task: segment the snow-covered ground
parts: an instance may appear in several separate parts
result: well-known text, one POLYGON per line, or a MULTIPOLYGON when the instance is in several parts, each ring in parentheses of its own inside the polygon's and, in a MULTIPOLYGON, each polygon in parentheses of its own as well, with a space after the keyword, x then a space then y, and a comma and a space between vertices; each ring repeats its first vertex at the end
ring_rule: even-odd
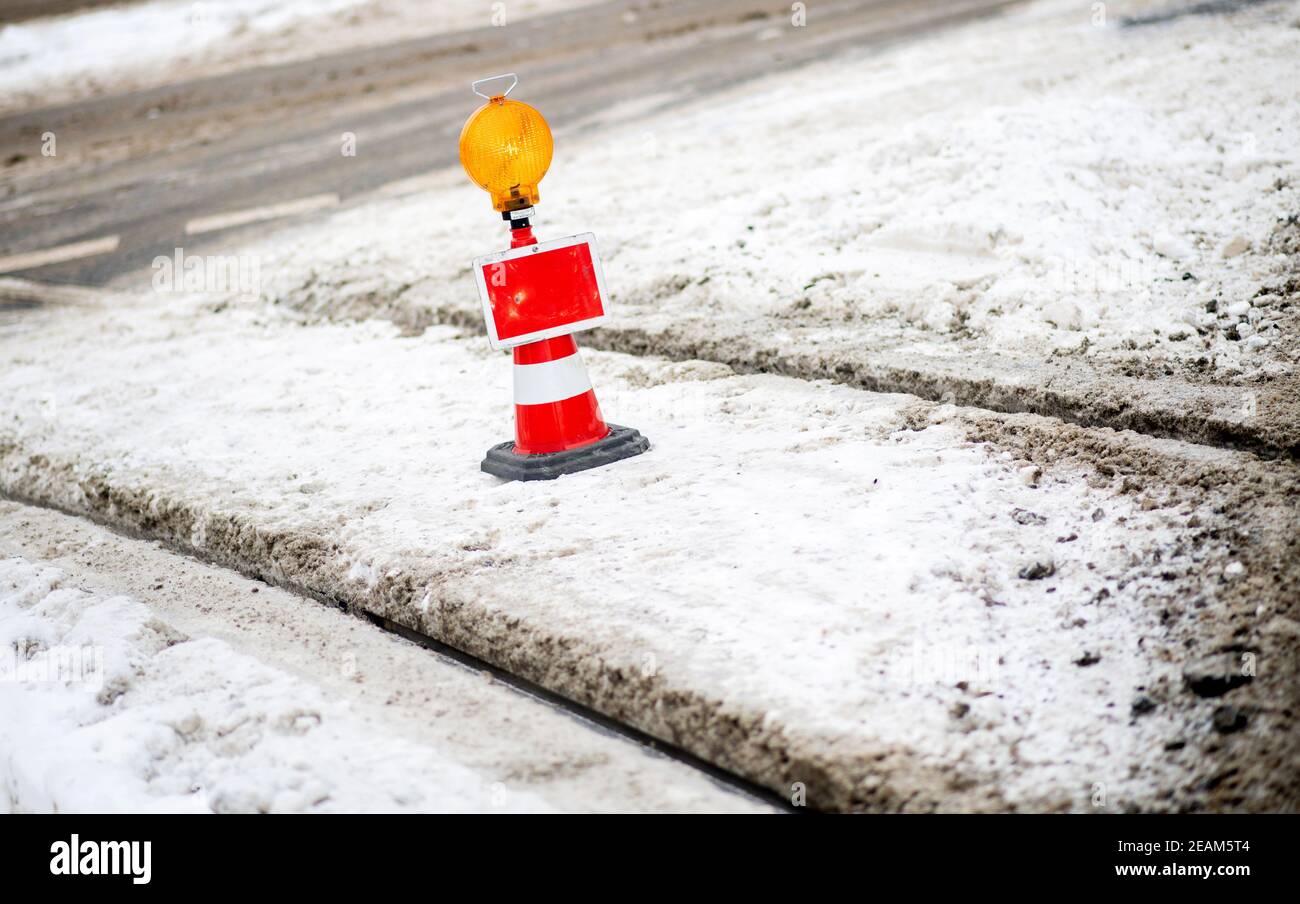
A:
POLYGON ((692 769, 647 751, 339 611, 59 513, 0 502, 0 812, 171 811, 225 812, 519 811, 760 811, 768 808, 716 784, 692 769))
POLYGON ((213 639, 189 639, 169 631, 139 601, 64 586, 61 572, 20 559, 0 560, 0 644, 17 675, 5 675, 0 707, 0 802, 6 809, 35 812, 247 812, 428 810, 445 811, 545 811, 551 808, 532 794, 492 796, 492 784, 464 768, 394 737, 368 733, 350 719, 346 707, 283 672, 269 668, 213 639))
MULTIPOLYGON (((370 203, 239 252, 259 259, 263 300, 161 296, 118 310, 71 312, 0 340, 0 489, 121 522, 404 624, 568 694, 782 792, 806 781, 811 805, 850 808, 1090 809, 1099 784, 1115 808, 1172 806, 1189 793, 1209 715, 1182 687, 1179 671, 1203 646, 1248 572, 1224 534, 1217 488, 1142 479, 1133 465, 1047 464, 969 438, 970 412, 909 398, 767 375, 739 376, 722 363, 587 354, 607 418, 642 429, 655 446, 643 457, 542 485, 503 484, 476 471, 485 448, 511 435, 509 359, 445 326, 408 336, 386 322, 302 325, 299 314, 345 319, 418 306, 477 316, 468 261, 503 244, 502 224, 460 172, 443 172, 420 194, 370 203)), ((1279 217, 1295 210, 1300 4, 1286 1, 1126 30, 1116 20, 1150 3, 1108 3, 1105 24, 1081 4, 1045 0, 1005 19, 865 56, 842 58, 655 114, 651 97, 562 131, 537 218, 542 238, 595 229, 604 249, 616 328, 746 332, 778 346, 797 328, 926 350, 967 342, 1041 357, 1066 348, 1097 356, 1152 347, 1212 357, 1241 372, 1278 372, 1285 324, 1260 290, 1295 266, 1269 244, 1279 217)), ((1230 459, 1221 449, 1165 444, 1173 460, 1230 459)), ((36 598, 53 625, 66 604, 56 593, 36 598)), ((90 705, 75 694, 51 705, 56 713, 90 705)), ((27 582, 39 565, 7 564, 27 582)))
MULTIPOLYGON (((795 327, 857 337, 864 347, 901 343, 925 355, 967 339, 1033 357, 1067 349, 1092 357, 1135 349, 1187 360, 1207 356, 1226 372, 1278 374, 1290 366, 1271 352, 1296 338, 1283 333, 1286 299, 1264 292, 1300 267, 1275 241, 1280 221, 1300 207, 1300 2, 1265 3, 1225 15, 1193 15, 1156 25, 1123 27, 1122 16, 1156 9, 1153 3, 1107 3, 1104 22, 1085 3, 1046 0, 1002 18, 918 42, 787 72, 651 116, 643 112, 672 98, 648 98, 632 115, 617 108, 559 136, 553 168, 543 183, 537 225, 542 237, 594 229, 604 249, 618 330, 674 326, 705 337, 719 330, 778 336, 795 327)), ((476 301, 466 262, 503 244, 501 228, 482 193, 453 171, 436 191, 340 214, 276 245, 258 244, 273 299, 346 317, 391 304, 472 310, 476 301)), ((528 100, 526 71, 515 96, 528 100)), ((781 27, 764 36, 779 43, 781 27)))
POLYGON ((59 103, 112 90, 130 90, 162 84, 182 73, 189 78, 252 66, 303 59, 345 49, 444 32, 512 22, 531 16, 580 5, 591 0, 511 0, 499 3, 479 0, 264 0, 146 0, 65 15, 0 26, 0 79, 6 88, 0 96, 0 111, 59 103))
POLYGON ((1195 527, 1214 513, 1158 484, 1136 491, 1121 477, 1068 468, 1047 471, 966 439, 955 408, 782 378, 732 375, 725 366, 588 354, 606 416, 644 431, 655 447, 637 459, 545 484, 504 484, 476 471, 482 453, 511 432, 508 359, 442 329, 403 338, 387 323, 301 327, 251 306, 213 315, 187 300, 144 311, 120 311, 48 326, 4 344, 0 405, 23 416, 2 426, 4 488, 75 509, 108 507, 109 517, 144 518, 152 531, 370 609, 629 717, 657 734, 698 746, 717 736, 710 722, 681 723, 680 700, 708 700, 750 727, 745 737, 710 754, 773 781, 769 759, 783 748, 795 766, 834 754, 842 782, 878 754, 890 761, 874 791, 882 806, 1084 807, 1093 781, 1138 798, 1172 765, 1148 755, 1181 729, 1172 708, 1135 722, 1128 713, 1134 695, 1171 693, 1184 655, 1151 603, 1171 593, 1217 595, 1230 560, 1226 545, 1204 546, 1195 527))

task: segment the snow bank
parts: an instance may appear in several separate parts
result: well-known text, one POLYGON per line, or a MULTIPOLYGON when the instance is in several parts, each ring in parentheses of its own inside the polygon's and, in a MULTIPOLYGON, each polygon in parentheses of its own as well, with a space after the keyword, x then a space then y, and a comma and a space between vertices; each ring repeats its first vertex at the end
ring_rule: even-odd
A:
MULTIPOLYGON (((1207 356, 1237 370, 1278 371, 1265 350, 1287 340, 1280 299, 1255 297, 1298 266, 1273 241, 1280 220, 1300 207, 1300 3, 1266 3, 1227 15, 1191 16, 1158 25, 1123 27, 1122 14, 1151 4, 1106 3, 1109 19, 1095 25, 1088 5, 1046 1, 1014 15, 911 44, 800 69, 631 122, 614 110, 558 137, 555 164, 543 185, 537 225, 543 237, 593 229, 602 241, 620 329, 682 324, 704 336, 723 326, 762 335, 793 326, 852 333, 868 346, 907 342, 933 349, 967 339, 1036 357, 1067 348, 1090 356, 1152 348, 1185 359, 1207 356)), ((356 297, 472 310, 475 295, 465 264, 504 242, 483 194, 450 172, 442 188, 424 195, 349 212, 262 251, 276 301, 349 315, 356 297)), ((518 95, 527 100, 527 72, 518 95)))

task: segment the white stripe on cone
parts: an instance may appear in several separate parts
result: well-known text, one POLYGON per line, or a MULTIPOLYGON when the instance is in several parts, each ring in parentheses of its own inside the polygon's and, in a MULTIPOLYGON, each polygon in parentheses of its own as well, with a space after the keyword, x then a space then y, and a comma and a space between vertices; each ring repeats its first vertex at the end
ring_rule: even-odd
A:
POLYGON ((524 365, 514 365, 514 400, 516 405, 532 405, 559 402, 586 392, 593 388, 579 353, 544 363, 524 365))

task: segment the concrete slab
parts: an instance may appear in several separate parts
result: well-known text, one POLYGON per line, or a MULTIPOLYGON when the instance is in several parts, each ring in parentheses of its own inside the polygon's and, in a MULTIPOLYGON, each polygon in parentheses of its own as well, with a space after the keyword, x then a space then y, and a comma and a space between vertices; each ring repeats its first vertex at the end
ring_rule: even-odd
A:
POLYGON ((200 301, 180 300, 156 308, 74 315, 1 344, 0 486, 6 493, 106 519, 322 599, 345 603, 450 644, 817 808, 842 810, 1015 809, 1270 809, 1295 800, 1294 739, 1297 480, 1293 466, 1202 447, 770 376, 738 376, 719 364, 587 354, 606 415, 651 437, 652 451, 629 462, 543 484, 505 484, 476 471, 484 449, 510 435, 509 359, 441 328, 406 337, 385 323, 301 328, 256 305, 209 313, 200 301), (1225 698, 1204 699, 1186 688, 1182 670, 1206 654, 1241 656, 1258 673, 1225 698), (1249 729, 1225 739, 1211 728, 1213 709, 1228 702, 1250 710, 1249 729))

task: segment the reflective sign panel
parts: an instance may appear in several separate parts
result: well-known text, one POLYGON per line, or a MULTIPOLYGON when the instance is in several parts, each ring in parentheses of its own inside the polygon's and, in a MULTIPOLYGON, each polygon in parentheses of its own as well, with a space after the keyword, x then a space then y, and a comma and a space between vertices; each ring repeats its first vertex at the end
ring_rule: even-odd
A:
POLYGON ((476 259, 474 269, 492 347, 500 350, 593 327, 605 320, 604 281, 593 235, 588 233, 500 252, 476 259))

